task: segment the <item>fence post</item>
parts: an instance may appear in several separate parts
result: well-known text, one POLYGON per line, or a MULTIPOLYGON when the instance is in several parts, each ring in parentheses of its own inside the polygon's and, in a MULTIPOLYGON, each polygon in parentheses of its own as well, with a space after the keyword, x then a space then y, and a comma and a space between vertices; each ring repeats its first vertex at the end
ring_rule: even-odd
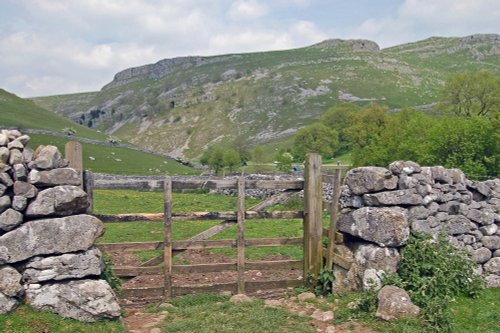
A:
POLYGON ((172 267, 172 182, 170 177, 166 177, 164 181, 164 295, 165 299, 172 298, 172 287, 171 283, 172 267))
POLYGON ((245 281, 244 277, 245 267, 245 239, 244 234, 245 212, 245 178, 241 176, 238 180, 238 205, 237 218, 238 228, 237 251, 237 271, 238 275, 237 280, 237 289, 239 295, 245 293, 245 281))
POLYGON ((330 219, 330 223, 328 237, 329 238, 328 245, 327 253, 326 266, 328 269, 332 269, 334 257, 334 248, 336 241, 337 226, 338 214, 338 209, 342 177, 342 173, 341 169, 335 169, 333 175, 332 185, 333 189, 333 194, 330 213, 331 213, 330 219))
POLYGON ((75 169, 79 173, 80 181, 80 186, 83 190, 84 186, 83 181, 83 155, 82 146, 79 142, 75 141, 70 141, 65 144, 65 157, 69 163, 69 167, 75 169))
POLYGON ((321 156, 315 153, 309 153, 306 157, 304 175, 305 180, 304 187, 304 197, 305 201, 304 218, 304 276, 306 279, 310 277, 315 282, 322 267, 323 260, 322 233, 323 229, 322 224, 322 185, 321 162, 321 156))
POLYGON ((83 172, 83 189, 87 194, 87 198, 88 204, 86 212, 88 214, 93 214, 93 195, 94 181, 94 177, 92 172, 87 170, 83 172))

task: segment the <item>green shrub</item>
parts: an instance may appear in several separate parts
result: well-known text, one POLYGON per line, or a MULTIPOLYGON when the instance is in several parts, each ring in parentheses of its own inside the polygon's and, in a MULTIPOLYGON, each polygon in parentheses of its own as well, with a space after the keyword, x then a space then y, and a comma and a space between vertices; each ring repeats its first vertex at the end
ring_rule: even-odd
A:
POLYGON ((451 332, 450 312, 450 303, 454 301, 455 297, 461 295, 472 297, 477 296, 484 287, 484 282, 482 278, 474 274, 476 265, 465 251, 457 249, 446 241, 445 234, 441 234, 436 241, 428 234, 414 234, 409 239, 406 246, 401 252, 401 259, 397 273, 386 277, 383 281, 385 285, 395 285, 406 290, 414 303, 422 308, 422 315, 431 330, 442 332, 451 332))

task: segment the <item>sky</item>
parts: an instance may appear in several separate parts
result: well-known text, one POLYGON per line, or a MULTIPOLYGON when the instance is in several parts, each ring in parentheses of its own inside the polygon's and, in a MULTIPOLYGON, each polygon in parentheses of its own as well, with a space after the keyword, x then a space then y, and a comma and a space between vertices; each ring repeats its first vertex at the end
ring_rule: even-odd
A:
POLYGON ((500 0, 262 0, 0 0, 0 87, 22 97, 41 96, 98 90, 113 79, 114 74, 123 69, 156 62, 162 59, 190 55, 210 55, 286 49, 307 46, 329 38, 355 39, 368 39, 377 42, 382 48, 420 40, 433 36, 465 36, 477 33, 500 33, 500 0))

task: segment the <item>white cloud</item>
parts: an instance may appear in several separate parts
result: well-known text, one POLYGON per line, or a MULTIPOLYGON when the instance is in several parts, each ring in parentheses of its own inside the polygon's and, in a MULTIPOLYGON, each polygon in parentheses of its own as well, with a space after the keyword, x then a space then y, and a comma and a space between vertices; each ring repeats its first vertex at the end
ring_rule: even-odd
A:
POLYGON ((500 28, 500 0, 405 0, 394 14, 383 17, 370 18, 361 23, 353 32, 346 32, 350 37, 373 39, 384 47, 417 40, 433 36, 461 36, 476 33, 498 33, 500 28))
POLYGON ((268 12, 268 8, 266 5, 255 0, 239 0, 234 2, 231 7, 229 11, 229 16, 234 20, 253 20, 265 16, 268 12))

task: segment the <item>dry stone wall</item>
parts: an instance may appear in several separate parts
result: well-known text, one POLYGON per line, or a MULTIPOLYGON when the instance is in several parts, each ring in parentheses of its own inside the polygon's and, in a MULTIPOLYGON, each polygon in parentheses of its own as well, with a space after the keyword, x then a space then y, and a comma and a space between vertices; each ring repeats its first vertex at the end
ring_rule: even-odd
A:
POLYGON ((477 274, 483 274, 489 287, 500 287, 500 180, 474 181, 467 179, 462 170, 439 167, 423 167, 411 161, 396 161, 390 165, 388 169, 379 167, 361 167, 350 170, 346 176, 340 199, 341 212, 338 223, 338 229, 346 235, 346 244, 337 248, 338 253, 354 262, 350 270, 336 269, 336 287, 341 291, 368 288, 371 282, 380 287, 383 273, 396 271, 400 258, 399 250, 404 246, 411 232, 425 232, 437 237, 441 231, 445 233, 448 240, 457 247, 468 251, 477 264, 477 274))
POLYGON ((103 223, 93 216, 84 214, 88 205, 87 195, 80 187, 80 178, 77 171, 69 167, 55 146, 40 146, 34 151, 25 147, 30 138, 16 130, 1 130, 0 135, 0 315, 14 310, 23 300, 38 309, 49 310, 62 316, 84 321, 93 321, 103 318, 114 318, 120 316, 120 308, 114 293, 106 281, 99 279, 103 266, 100 251, 93 246, 95 239, 104 233, 103 223))

